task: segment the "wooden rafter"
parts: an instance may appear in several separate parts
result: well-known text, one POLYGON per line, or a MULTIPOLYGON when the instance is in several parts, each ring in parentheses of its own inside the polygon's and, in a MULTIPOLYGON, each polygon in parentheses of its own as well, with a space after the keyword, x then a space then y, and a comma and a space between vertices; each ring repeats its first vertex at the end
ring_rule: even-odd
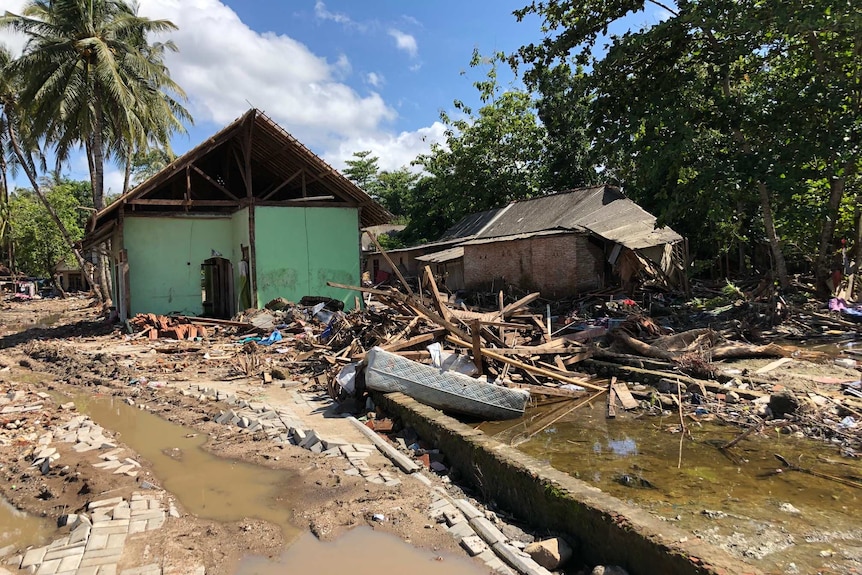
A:
POLYGON ((300 168, 300 169, 276 187, 271 191, 266 193, 260 200, 266 201, 267 200, 290 183, 304 172, 304 168, 300 168))
POLYGON ((194 170, 206 180, 226 195, 234 200, 239 200, 239 198, 229 191, 226 187, 219 183, 204 172, 197 166, 191 163, 190 167, 194 170))

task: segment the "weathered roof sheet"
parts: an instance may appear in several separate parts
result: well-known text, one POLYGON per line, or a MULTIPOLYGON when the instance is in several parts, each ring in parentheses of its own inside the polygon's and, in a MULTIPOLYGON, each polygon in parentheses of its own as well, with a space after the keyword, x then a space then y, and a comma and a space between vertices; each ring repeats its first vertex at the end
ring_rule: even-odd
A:
POLYGON ((610 186, 598 186, 573 190, 513 203, 477 236, 475 240, 516 236, 533 235, 539 232, 554 230, 587 231, 632 249, 639 249, 679 241, 683 238, 669 227, 656 228, 656 218, 627 197, 617 188, 610 186))
POLYGON ((467 215, 460 220, 445 231, 438 241, 470 237, 481 232, 498 214, 507 208, 496 208, 467 215))
POLYGON ((455 247, 452 248, 417 257, 415 260, 430 263, 442 263, 455 260, 463 257, 464 253, 464 247, 455 247))

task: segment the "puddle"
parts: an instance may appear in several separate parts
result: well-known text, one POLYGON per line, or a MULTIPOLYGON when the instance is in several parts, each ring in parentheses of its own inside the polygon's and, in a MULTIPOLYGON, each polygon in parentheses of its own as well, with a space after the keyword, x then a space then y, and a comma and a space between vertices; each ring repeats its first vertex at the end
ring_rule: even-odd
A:
POLYGON ((290 522, 292 499, 299 496, 294 486, 291 494, 291 482, 296 479, 293 474, 215 456, 203 449, 208 437, 192 429, 171 423, 151 413, 129 406, 117 398, 104 398, 78 397, 75 401, 79 411, 88 415, 101 426, 118 433, 120 440, 152 464, 154 473, 160 485, 173 494, 187 511, 201 518, 229 522, 250 518, 265 520, 280 526, 288 543, 301 532, 290 522))
MULTIPOLYGON (((801 573, 813 573, 836 563, 842 567, 835 572, 847 572, 848 564, 857 569, 862 565, 862 525, 858 517, 862 490, 841 483, 795 471, 775 472, 783 466, 774 455, 779 454, 800 467, 862 483, 862 462, 845 458, 827 445, 766 430, 766 437, 752 437, 742 441, 727 455, 717 448, 740 434, 739 428, 710 423, 699 426, 689 423, 693 438, 683 443, 682 464, 678 469, 680 435, 669 431, 679 425, 675 417, 618 417, 612 421, 605 418, 603 403, 597 403, 595 409, 583 408, 557 422, 517 448, 615 496, 646 509, 762 568, 793 572, 792 562, 801 573), (705 509, 720 513, 705 514, 705 509)), ((482 424, 482 430, 501 439, 518 436, 511 431, 524 428, 495 422, 482 424)))
POLYGON ((317 575, 377 575, 389 573, 409 573, 413 575, 484 575, 487 571, 474 562, 461 557, 443 556, 415 548, 392 535, 375 531, 369 527, 357 527, 330 543, 321 542, 309 533, 304 534, 274 562, 259 556, 243 558, 234 575, 281 575, 285 573, 313 573, 317 575))
POLYGON ((33 545, 39 545, 47 541, 56 528, 54 522, 48 519, 33 516, 22 512, 16 509, 4 500, 0 499, 0 557, 5 553, 6 548, 18 549, 33 545))

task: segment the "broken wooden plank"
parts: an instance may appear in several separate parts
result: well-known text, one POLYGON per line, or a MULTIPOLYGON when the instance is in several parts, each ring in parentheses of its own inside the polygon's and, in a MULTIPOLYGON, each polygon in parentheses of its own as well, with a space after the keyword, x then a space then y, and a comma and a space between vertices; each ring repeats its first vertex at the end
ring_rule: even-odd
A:
POLYGON ((617 397, 625 410, 630 410, 639 407, 639 403, 633 397, 628 387, 625 383, 613 382, 613 388, 617 397))
POLYGON ((380 253, 391 267, 410 296, 414 295, 412 290, 398 267, 394 263, 386 252, 379 243, 374 235, 369 230, 365 230, 366 233, 380 253))
POLYGON ((426 265, 424 268, 424 274, 430 290, 434 307, 441 316, 448 320, 451 319, 451 314, 449 310, 442 300, 434 277, 430 267, 426 265))
POLYGON ((539 291, 528 295, 505 307, 500 314, 501 319, 505 319, 509 315, 514 313, 514 312, 538 299, 541 295, 539 291))
POLYGON ((383 350, 392 352, 411 347, 417 345, 434 341, 437 338, 445 335, 446 330, 441 328, 414 337, 409 339, 382 346, 381 347, 383 350))
POLYGON ((615 406, 616 400, 616 391, 614 385, 616 378, 612 378, 608 384, 607 405, 607 409, 606 418, 610 419, 614 419, 616 416, 615 406))
MULTIPOLYGON (((524 371, 543 376, 565 383, 576 385, 597 391, 605 392, 605 388, 584 381, 571 378, 546 369, 533 366, 496 353, 486 348, 481 351, 484 357, 509 364, 524 371)), ((453 336, 447 336, 447 340, 454 344, 468 349, 472 349, 472 344, 453 336)))
POLYGON ((587 391, 576 391, 550 386, 526 384, 527 383, 518 383, 512 385, 515 387, 528 390, 533 395, 542 395, 566 398, 578 398, 583 396, 587 391))
POLYGON ((480 329, 480 325, 478 321, 474 321, 471 325, 473 360, 479 375, 483 375, 482 347, 481 342, 482 344, 480 329))
POLYGON ((764 374, 777 368, 793 361, 793 359, 789 357, 783 357, 756 370, 754 374, 764 374))

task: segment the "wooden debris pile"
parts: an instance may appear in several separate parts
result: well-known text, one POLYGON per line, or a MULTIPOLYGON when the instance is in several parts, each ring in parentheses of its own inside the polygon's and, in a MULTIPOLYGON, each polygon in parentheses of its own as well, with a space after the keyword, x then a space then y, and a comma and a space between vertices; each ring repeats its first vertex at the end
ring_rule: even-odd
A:
POLYGON ((202 325, 195 325, 189 318, 181 317, 170 317, 151 313, 149 314, 139 314, 129 320, 128 324, 136 331, 135 337, 147 338, 153 340, 160 338, 169 338, 179 340, 192 340, 207 337, 209 333, 206 327, 202 325))
POLYGON ((569 368, 591 356, 591 349, 568 336, 552 337, 546 318, 530 310, 529 305, 539 299, 539 293, 533 293, 505 306, 501 292, 496 311, 483 313, 456 308, 442 298, 430 269, 425 267, 424 284, 428 289, 423 298, 414 293, 339 284, 330 282, 329 286, 363 292, 369 300, 366 311, 344 315, 330 326, 331 332, 325 340, 330 349, 323 355, 335 365, 362 360, 368 350, 375 346, 418 362, 428 363, 432 360, 428 345, 439 343, 450 353, 462 354, 473 362, 476 374, 511 387, 525 388, 537 395, 573 397, 582 394, 585 389, 600 389, 569 368))

